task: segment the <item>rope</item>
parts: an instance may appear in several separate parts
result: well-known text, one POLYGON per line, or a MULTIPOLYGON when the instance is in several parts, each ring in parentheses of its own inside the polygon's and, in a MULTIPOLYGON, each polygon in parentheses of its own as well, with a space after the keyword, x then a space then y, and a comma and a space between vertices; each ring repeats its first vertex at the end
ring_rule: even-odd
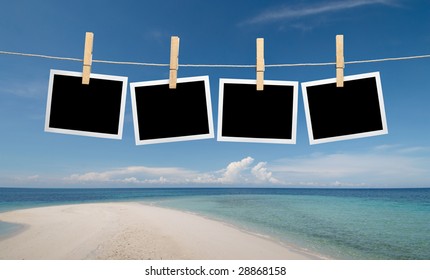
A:
MULTIPOLYGON (((83 62, 84 59, 53 56, 48 55, 34 54, 15 52, 4 51, 0 51, 0 54, 30 57, 34 57, 47 59, 60 60, 83 62)), ((419 55, 415 56, 397 57, 391 58, 387 58, 366 60, 362 60, 345 62, 345 64, 355 64, 370 63, 392 61, 419 59, 430 58, 430 55, 419 55)), ((120 65, 134 65, 139 66, 162 67, 168 67, 170 64, 157 63, 135 62, 116 61, 102 60, 93 60, 93 63, 115 64, 120 65)), ((180 67, 185 67, 218 68, 255 68, 257 65, 244 65, 222 64, 179 64, 180 67)), ((272 64, 266 65, 264 66, 270 68, 275 67, 289 67, 312 66, 325 66, 336 65, 336 62, 328 62, 326 63, 301 63, 279 64, 272 64)))

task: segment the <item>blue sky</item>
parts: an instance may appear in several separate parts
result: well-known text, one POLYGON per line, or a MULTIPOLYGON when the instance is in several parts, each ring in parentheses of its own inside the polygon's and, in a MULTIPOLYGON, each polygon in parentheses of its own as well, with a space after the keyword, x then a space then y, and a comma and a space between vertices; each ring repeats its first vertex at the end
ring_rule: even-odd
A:
MULTIPOLYGON (((49 133, 44 132, 45 113, 50 69, 82 71, 82 63, 0 55, 0 186, 49 187, 89 187, 112 186, 116 187, 183 186, 228 186, 233 185, 307 187, 430 187, 430 78, 430 59, 347 65, 345 75, 380 71, 389 131, 388 135, 309 146, 301 92, 299 98, 297 145, 216 142, 216 139, 137 146, 134 141, 130 96, 128 91, 123 139, 115 140, 49 133)), ((345 61, 430 54, 430 3, 426 0, 374 0, 208 1, 194 0, 172 1, 23 1, 4 2, 0 11, 0 50, 82 58, 85 32, 90 30, 95 34, 93 58, 106 60, 169 63, 170 35, 181 37, 179 64, 255 64, 255 38, 265 38, 265 63, 335 62, 335 34, 345 34, 345 61)), ((215 124, 217 119, 219 78, 255 79, 255 69, 184 68, 179 68, 178 77, 209 75, 215 124)), ((312 67, 266 68, 265 79, 304 82, 335 77, 335 69, 331 66, 312 67)), ((149 67, 93 64, 92 73, 127 76, 130 82, 168 79, 167 67, 149 67)))

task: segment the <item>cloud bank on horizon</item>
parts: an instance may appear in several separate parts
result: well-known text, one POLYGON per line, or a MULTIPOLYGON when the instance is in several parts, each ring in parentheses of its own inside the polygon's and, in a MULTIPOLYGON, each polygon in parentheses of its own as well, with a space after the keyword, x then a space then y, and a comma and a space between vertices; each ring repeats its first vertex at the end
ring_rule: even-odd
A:
POLYGON ((68 175, 61 178, 49 178, 39 175, 33 175, 12 180, 14 185, 35 185, 39 184, 68 187, 90 186, 105 187, 123 187, 198 186, 228 186, 233 185, 257 187, 402 187, 427 187, 430 180, 430 174, 426 168, 430 163, 428 155, 430 151, 430 147, 405 147, 401 145, 384 145, 375 147, 364 153, 336 153, 326 154, 320 153, 297 157, 279 159, 269 163, 256 160, 250 156, 230 163, 224 168, 219 170, 204 172, 177 167, 163 167, 131 166, 114 168, 102 171, 92 171, 68 175))

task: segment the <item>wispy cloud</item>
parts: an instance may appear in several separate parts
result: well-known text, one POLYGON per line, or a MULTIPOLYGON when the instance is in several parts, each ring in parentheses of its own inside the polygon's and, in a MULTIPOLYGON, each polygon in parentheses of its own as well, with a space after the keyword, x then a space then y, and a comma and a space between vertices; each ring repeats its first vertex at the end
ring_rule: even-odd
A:
POLYGON ((376 152, 388 152, 392 154, 409 154, 426 153, 430 152, 430 147, 422 146, 405 146, 398 144, 386 144, 384 145, 376 146, 373 150, 376 152))
POLYGON ((130 166, 128 167, 118 168, 100 172, 89 172, 82 174, 73 174, 64 178, 64 181, 70 183, 93 183, 95 182, 102 183, 149 184, 159 184, 181 182, 187 181, 187 179, 197 177, 197 172, 181 168, 171 167, 157 167, 135 166, 130 166))
POLYGON ((257 15, 256 16, 245 21, 241 24, 253 24, 277 21, 284 20, 288 20, 295 19, 312 16, 323 14, 332 13, 364 6, 377 5, 388 5, 392 6, 397 4, 397 0, 347 0, 343 1, 329 1, 324 3, 308 5, 290 6, 285 7, 281 8, 273 8, 257 15))
POLYGON ((0 83, 0 87, 2 92, 8 94, 14 95, 19 97, 28 98, 45 98, 47 94, 48 86, 47 81, 36 80, 31 81, 20 82, 12 81, 8 81, 0 83))
POLYGON ((428 157, 412 154, 415 149, 411 149, 409 154, 403 151, 407 149, 400 149, 395 152, 378 152, 356 153, 345 153, 323 154, 285 159, 280 160, 269 166, 274 175, 279 179, 291 184, 304 185, 318 185, 323 186, 327 185, 364 186, 423 186, 430 183, 430 161, 428 157))

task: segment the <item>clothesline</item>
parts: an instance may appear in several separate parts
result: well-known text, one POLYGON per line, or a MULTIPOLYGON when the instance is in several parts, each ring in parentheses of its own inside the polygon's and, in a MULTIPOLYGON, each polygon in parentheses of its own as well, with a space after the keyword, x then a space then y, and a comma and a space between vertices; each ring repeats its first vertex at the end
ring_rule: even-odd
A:
MULTIPOLYGON (((354 64, 371 63, 391 61, 410 60, 415 59, 419 59, 430 58, 430 53, 425 55, 421 55, 389 58, 373 59, 366 60, 346 61, 345 64, 354 64)), ((61 60, 70 61, 83 62, 83 59, 77 58, 72 58, 55 56, 38 54, 23 53, 17 52, 4 51, 0 51, 0 54, 6 55, 10 55, 42 58, 46 59, 61 60)), ((98 60, 93 59, 92 62, 95 63, 111 64, 124 65, 149 66, 150 67, 169 67, 169 64, 165 63, 132 62, 122 61, 98 60)), ((257 65, 245 65, 223 64, 179 64, 179 67, 190 67, 213 68, 255 68, 257 65)), ((336 65, 336 62, 325 62, 321 63, 297 63, 275 64, 266 64, 265 67, 267 68, 278 67, 289 67, 312 66, 325 66, 336 65)))

